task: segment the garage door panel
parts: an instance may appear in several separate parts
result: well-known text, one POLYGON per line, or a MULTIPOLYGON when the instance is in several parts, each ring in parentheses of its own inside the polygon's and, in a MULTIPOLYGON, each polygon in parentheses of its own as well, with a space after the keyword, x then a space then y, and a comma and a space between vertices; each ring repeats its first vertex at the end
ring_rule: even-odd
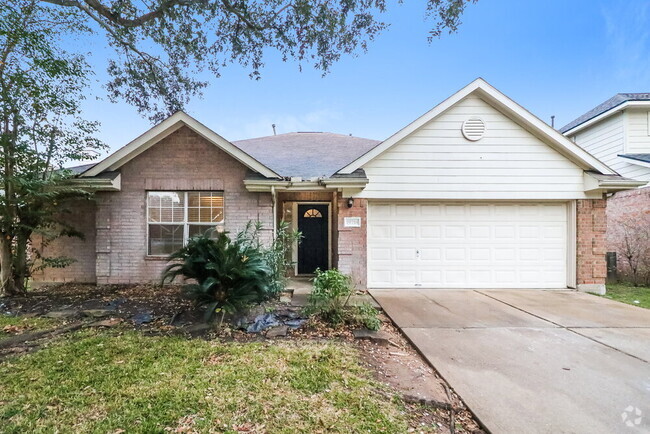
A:
POLYGON ((370 203, 368 213, 368 287, 495 288, 566 288, 567 240, 567 218, 566 205, 561 203, 527 204, 485 203, 471 204, 418 202, 414 203, 380 204, 370 203))
POLYGON ((438 262, 442 259, 442 248, 424 248, 420 249, 420 255, 419 260, 422 262, 429 262, 433 261, 438 262))
POLYGON ((427 224, 422 224, 420 227, 420 237, 425 238, 430 238, 437 239, 441 238, 442 234, 440 226, 435 226, 427 224))
POLYGON ((415 225, 411 225, 397 224, 394 228, 395 239, 399 241, 402 240, 409 240, 409 241, 417 239, 417 229, 415 225))
POLYGON ((396 205, 394 209, 394 215, 399 218, 400 217, 407 217, 415 214, 415 211, 416 205, 396 205))

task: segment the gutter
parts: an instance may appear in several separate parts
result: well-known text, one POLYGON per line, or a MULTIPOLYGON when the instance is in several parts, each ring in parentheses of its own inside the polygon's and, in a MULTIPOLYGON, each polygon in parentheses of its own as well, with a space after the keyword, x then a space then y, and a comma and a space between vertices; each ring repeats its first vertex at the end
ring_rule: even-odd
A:
POLYGON ((646 185, 648 181, 639 181, 618 176, 614 177, 605 176, 600 174, 585 172, 583 178, 585 192, 594 193, 608 193, 634 189, 646 185))
POLYGON ((88 189, 94 191, 121 191, 121 173, 115 173, 111 176, 97 177, 85 177, 71 178, 68 182, 76 187, 88 189))
POLYGON ((299 178, 291 180, 280 180, 264 179, 260 180, 252 179, 246 179, 243 181, 247 190, 251 192, 269 192, 273 193, 279 190, 290 191, 336 190, 350 192, 354 191, 359 192, 363 190, 369 181, 366 177, 362 178, 319 178, 315 180, 303 181, 299 178))

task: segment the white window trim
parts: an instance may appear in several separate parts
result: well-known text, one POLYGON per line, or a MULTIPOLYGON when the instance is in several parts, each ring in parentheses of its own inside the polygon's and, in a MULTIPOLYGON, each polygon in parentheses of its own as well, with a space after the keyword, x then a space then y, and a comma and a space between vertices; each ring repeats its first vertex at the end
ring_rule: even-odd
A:
POLYGON ((156 225, 183 225, 183 247, 187 244, 189 237, 189 225, 210 227, 214 226, 225 225, 226 214, 225 201, 225 195, 223 191, 215 190, 216 191, 202 190, 181 191, 167 190, 147 190, 145 194, 146 217, 145 218, 145 245, 146 257, 155 258, 165 258, 169 256, 169 254, 162 254, 158 255, 149 253, 149 226, 153 224, 156 225), (188 204, 189 194, 192 192, 202 192, 221 193, 224 200, 223 213, 223 219, 219 222, 188 222, 188 212, 189 208, 188 204), (183 194, 184 202, 183 209, 183 222, 149 222, 149 193, 154 193, 156 192, 161 193, 165 192, 183 194))

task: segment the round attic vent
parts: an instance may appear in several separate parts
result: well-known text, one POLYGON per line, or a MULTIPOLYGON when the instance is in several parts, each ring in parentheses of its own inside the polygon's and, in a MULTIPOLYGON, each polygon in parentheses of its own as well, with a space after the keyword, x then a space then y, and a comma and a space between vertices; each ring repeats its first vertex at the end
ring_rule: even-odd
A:
POLYGON ((479 118, 469 118, 463 122, 461 129, 464 137, 468 140, 473 141, 477 141, 481 139, 484 135, 486 130, 486 126, 484 122, 479 118))

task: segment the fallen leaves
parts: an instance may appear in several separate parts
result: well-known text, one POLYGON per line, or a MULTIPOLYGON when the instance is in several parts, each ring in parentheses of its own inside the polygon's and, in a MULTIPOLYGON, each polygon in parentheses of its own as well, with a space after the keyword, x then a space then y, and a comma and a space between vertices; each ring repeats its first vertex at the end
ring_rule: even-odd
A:
POLYGON ((2 328, 2 332, 9 334, 18 334, 23 332, 24 331, 29 329, 29 327, 25 326, 11 325, 7 325, 2 328))

